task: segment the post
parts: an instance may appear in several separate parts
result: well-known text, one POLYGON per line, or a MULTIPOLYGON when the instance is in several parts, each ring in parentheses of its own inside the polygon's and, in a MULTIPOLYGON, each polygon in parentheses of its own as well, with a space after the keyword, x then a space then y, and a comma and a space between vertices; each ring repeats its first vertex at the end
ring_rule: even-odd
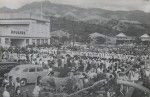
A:
POLYGON ((0 63, 2 60, 2 47, 0 47, 0 63))
POLYGON ((42 20, 43 10, 43 2, 41 0, 41 5, 40 8, 41 6, 40 12, 41 10, 40 15, 42 20))

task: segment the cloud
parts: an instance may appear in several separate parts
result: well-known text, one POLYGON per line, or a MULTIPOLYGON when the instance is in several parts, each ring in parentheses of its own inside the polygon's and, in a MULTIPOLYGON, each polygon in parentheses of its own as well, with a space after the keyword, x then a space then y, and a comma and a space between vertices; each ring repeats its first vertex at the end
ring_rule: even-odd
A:
POLYGON ((90 7, 103 8, 115 10, 143 10, 143 7, 148 3, 146 1, 140 0, 80 0, 84 3, 81 5, 80 3, 81 6, 90 7))
POLYGON ((23 3, 27 3, 22 0, 11 0, 13 1, 9 0, 0 0, 0 7, 4 7, 5 6, 11 8, 17 8, 21 6, 22 6, 23 3))
MULTIPOLYGON (((111 10, 142 10, 148 12, 150 12, 150 1, 148 0, 50 0, 51 2, 56 3, 66 4, 78 6, 88 8, 103 8, 111 10)), ((16 8, 20 7, 25 4, 28 3, 30 3, 36 1, 46 1, 44 0, 0 0, 0 7, 6 6, 10 8, 16 8)))
POLYGON ((28 3, 30 3, 36 1, 43 1, 41 0, 0 0, 0 7, 4 7, 4 6, 14 9, 14 8, 18 8, 28 3))
POLYGON ((144 6, 143 6, 142 10, 146 12, 150 12, 150 2, 149 2, 144 6))

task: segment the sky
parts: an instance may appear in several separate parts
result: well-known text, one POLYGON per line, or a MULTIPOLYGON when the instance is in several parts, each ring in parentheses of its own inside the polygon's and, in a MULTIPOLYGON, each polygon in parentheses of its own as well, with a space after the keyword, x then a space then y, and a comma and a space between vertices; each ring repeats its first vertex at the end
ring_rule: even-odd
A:
MULTIPOLYGON (((141 10, 146 12, 150 12, 150 0, 48 0, 51 1, 53 3, 57 3, 64 4, 73 5, 86 8, 101 8, 111 10, 128 10, 126 11, 135 10, 141 10)), ((0 7, 5 7, 3 6, 8 7, 14 9, 18 8, 26 4, 37 1, 45 1, 43 0, 0 0, 0 7)))

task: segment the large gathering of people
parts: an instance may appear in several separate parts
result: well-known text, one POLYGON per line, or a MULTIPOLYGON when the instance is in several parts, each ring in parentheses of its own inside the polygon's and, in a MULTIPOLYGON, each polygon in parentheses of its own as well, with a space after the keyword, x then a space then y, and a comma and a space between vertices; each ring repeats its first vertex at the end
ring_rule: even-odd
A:
MULTIPOLYGON (((58 77, 74 76, 73 75, 79 74, 83 76, 77 86, 77 84, 76 83, 76 88, 70 86, 72 80, 66 84, 67 89, 66 91, 69 95, 70 94, 76 91, 87 87, 92 85, 96 82, 100 80, 106 79, 107 83, 109 79, 110 80, 109 85, 104 85, 105 89, 104 89, 106 92, 104 96, 109 97, 111 97, 109 92, 112 88, 115 96, 113 97, 119 97, 119 95, 125 95, 125 94, 129 89, 130 88, 123 85, 117 85, 117 81, 115 80, 121 80, 130 82, 135 83, 142 81, 144 86, 148 88, 150 88, 149 81, 150 73, 148 69, 148 67, 146 67, 145 60, 149 59, 150 57, 147 53, 148 49, 144 48, 144 50, 142 50, 143 48, 134 47, 130 48, 120 47, 110 47, 92 48, 73 50, 65 48, 46 47, 34 47, 18 48, 12 47, 10 48, 1 49, 2 51, 2 61, 8 61, 19 62, 22 64, 31 64, 40 65, 50 70, 50 72, 55 72, 55 68, 60 68, 61 72, 58 77)), ((17 84, 15 82, 14 85, 16 88, 16 90, 19 90, 20 85, 19 82, 19 78, 17 84)), ((36 86, 34 92, 35 93, 37 88, 38 93, 39 95, 40 89, 41 88, 36 86)), ((95 90, 95 88, 93 92, 93 90, 89 90, 90 93, 96 93, 99 89, 95 90)), ((9 83, 11 83, 11 79, 7 82, 6 78, 5 80, 4 78, 4 82, 9 83)), ((20 91, 16 91, 18 95, 20 91)), ((7 87, 5 87, 5 90, 7 90, 7 87)), ((39 97, 37 94, 35 97, 39 97)), ((8 96, 6 97, 10 97, 12 96, 8 96)), ((2 96, 5 97, 7 96, 2 96)))

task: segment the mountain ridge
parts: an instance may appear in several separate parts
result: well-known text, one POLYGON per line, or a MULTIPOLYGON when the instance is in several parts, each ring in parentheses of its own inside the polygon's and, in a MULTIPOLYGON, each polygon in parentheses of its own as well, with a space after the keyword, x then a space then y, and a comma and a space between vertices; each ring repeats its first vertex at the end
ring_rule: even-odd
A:
MULTIPOLYGON (((77 7, 72 5, 60 4, 52 3, 49 1, 45 1, 41 2, 33 2, 29 4, 27 4, 17 9, 10 9, 5 7, 1 8, 0 9, 0 13, 3 12, 3 13, 5 12, 9 12, 26 13, 40 14, 40 7, 42 2, 43 8, 43 13, 46 15, 54 16, 53 15, 65 16, 65 14, 69 12, 74 14, 71 15, 75 16, 79 16, 74 18, 79 18, 79 20, 83 20, 82 19, 81 17, 85 17, 88 18, 88 16, 91 17, 93 15, 99 16, 99 18, 108 18, 120 20, 124 20, 124 19, 132 21, 136 21, 146 24, 150 24, 150 13, 147 13, 143 11, 138 10, 124 11, 113 11, 100 8, 85 8, 77 7), (142 18, 145 17, 145 19, 142 18), (49 10, 50 9, 52 10, 49 10)), ((99 20, 98 18, 97 20, 99 20)))
POLYGON ((143 11, 136 10, 132 11, 115 11, 107 10, 99 8, 86 8, 76 7, 71 5, 59 4, 52 3, 48 1, 44 2, 35 2, 28 4, 25 5, 17 9, 1 8, 0 9, 0 13, 5 13, 9 12, 16 13, 25 13, 40 14, 41 10, 41 3, 43 3, 43 14, 47 16, 53 17, 52 21, 51 19, 52 25, 52 31, 54 31, 62 29, 69 32, 71 34, 75 33, 79 36, 80 36, 84 39, 86 39, 87 38, 89 34, 97 32, 105 35, 109 35, 114 36, 117 34, 122 32, 126 34, 126 35, 135 36, 139 36, 143 34, 148 33, 150 34, 150 13, 146 13, 143 11), (70 26, 73 25, 74 27, 70 26), (73 31, 71 30, 76 29, 73 31))

